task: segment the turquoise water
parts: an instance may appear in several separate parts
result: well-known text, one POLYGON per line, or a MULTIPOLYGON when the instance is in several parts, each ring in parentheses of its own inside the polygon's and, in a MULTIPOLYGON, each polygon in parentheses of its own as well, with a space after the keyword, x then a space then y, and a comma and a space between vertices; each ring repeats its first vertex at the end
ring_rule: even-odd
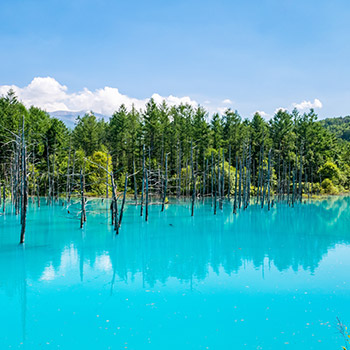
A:
POLYGON ((63 206, 46 207, 43 201, 40 209, 30 203, 25 248, 18 245, 20 231, 19 218, 9 211, 6 216, 0 216, 0 349, 166 349, 339 349, 343 343, 335 327, 337 316, 350 325, 350 199, 339 197, 293 208, 279 204, 269 212, 253 206, 234 216, 230 205, 225 203, 223 211, 213 217, 210 203, 196 205, 195 216, 190 217, 190 202, 168 205, 164 213, 155 205, 150 207, 149 223, 144 222, 139 215, 139 207, 127 206, 120 235, 116 237, 109 223, 108 203, 89 201, 87 221, 84 229, 79 229, 78 205, 70 207, 70 215, 63 206))

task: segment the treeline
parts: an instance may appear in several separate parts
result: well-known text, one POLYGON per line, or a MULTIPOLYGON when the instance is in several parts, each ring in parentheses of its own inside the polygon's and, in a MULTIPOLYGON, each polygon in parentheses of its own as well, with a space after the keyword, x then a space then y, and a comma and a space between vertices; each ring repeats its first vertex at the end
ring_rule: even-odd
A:
POLYGON ((84 190, 91 195, 105 196, 108 192, 110 179, 105 170, 112 171, 118 187, 124 188, 125 174, 132 174, 127 189, 136 196, 141 192, 145 166, 152 175, 149 186, 154 189, 164 187, 164 175, 166 171, 167 194, 185 195, 210 193, 205 189, 213 185, 212 164, 222 164, 224 193, 229 196, 234 190, 234 183, 241 171, 249 168, 249 178, 252 194, 259 185, 260 169, 271 167, 271 192, 281 188, 281 180, 288 178, 291 186, 293 173, 297 175, 299 184, 312 183, 314 193, 337 193, 350 189, 350 143, 341 141, 318 121, 314 110, 301 114, 296 109, 291 112, 280 110, 267 122, 257 112, 251 120, 242 118, 237 111, 227 109, 223 115, 216 114, 209 116, 207 111, 201 106, 195 108, 189 105, 169 106, 164 102, 158 106, 151 98, 143 110, 128 109, 122 104, 108 121, 98 120, 92 112, 77 118, 74 129, 69 129, 61 120, 50 117, 48 113, 36 107, 25 108, 11 90, 7 95, 0 98, 0 182, 9 192, 11 188, 11 174, 15 151, 14 135, 19 135, 24 121, 24 134, 26 139, 29 195, 46 195, 50 189, 52 197, 65 193, 79 191, 79 172, 84 169, 84 190), (199 186, 193 192, 194 182, 199 186))
POLYGON ((322 126, 323 126, 337 136, 337 137, 347 141, 350 141, 350 116, 344 116, 346 117, 327 118, 321 121, 320 122, 322 126))

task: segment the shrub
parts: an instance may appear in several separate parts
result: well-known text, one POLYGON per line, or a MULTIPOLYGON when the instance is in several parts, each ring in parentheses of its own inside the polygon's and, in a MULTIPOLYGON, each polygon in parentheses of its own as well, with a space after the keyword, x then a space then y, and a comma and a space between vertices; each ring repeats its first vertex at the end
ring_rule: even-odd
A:
POLYGON ((321 176, 322 179, 328 179, 332 182, 337 185, 341 182, 343 177, 341 171, 336 164, 330 161, 328 161, 322 165, 318 171, 321 176))
POLYGON ((337 188, 330 179, 326 178, 328 179, 323 180, 321 184, 321 193, 325 194, 329 194, 334 195, 339 193, 338 189, 337 188))

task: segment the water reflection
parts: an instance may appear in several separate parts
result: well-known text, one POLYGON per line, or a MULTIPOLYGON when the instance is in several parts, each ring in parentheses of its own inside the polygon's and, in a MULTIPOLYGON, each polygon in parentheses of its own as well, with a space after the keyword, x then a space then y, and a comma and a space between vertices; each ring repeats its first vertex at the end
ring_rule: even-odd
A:
POLYGON ((79 230, 74 215, 69 216, 62 207, 37 209, 31 208, 26 245, 24 249, 16 244, 18 231, 17 218, 8 214, 6 218, 0 218, 2 227, 6 226, 6 230, 2 230, 0 237, 0 288, 11 294, 23 285, 23 273, 32 281, 53 281, 58 275, 69 277, 70 271, 78 267, 80 280, 84 282, 84 270, 95 271, 113 271, 113 277, 126 282, 140 272, 143 280, 148 286, 153 286, 157 281, 165 284, 171 276, 186 282, 193 279, 204 280, 208 275, 209 267, 218 274, 222 267, 227 274, 238 273, 246 263, 252 262, 256 268, 261 268, 266 260, 281 272, 290 268, 296 271, 301 268, 313 273, 324 255, 338 243, 350 243, 347 228, 349 220, 349 198, 331 198, 331 199, 291 208, 285 205, 278 205, 268 213, 253 205, 246 211, 233 216, 229 203, 225 206, 223 212, 213 217, 210 204, 202 205, 198 204, 194 218, 189 217, 187 205, 169 205, 165 214, 161 214, 156 206, 151 208, 150 222, 145 224, 139 216, 138 208, 129 207, 125 216, 121 234, 116 237, 108 223, 108 204, 95 203, 84 230, 79 230), (45 226, 49 221, 51 226, 45 226))
MULTIPOLYGON (((149 345, 149 349, 162 348, 172 334, 171 329, 179 329, 188 339, 189 348, 204 348, 197 345, 208 340, 202 338, 202 334, 208 335, 217 348, 224 348, 230 343, 233 348, 243 348, 248 342, 251 349, 265 343, 270 348, 278 348, 285 344, 284 331, 293 337, 298 329, 295 349, 300 349, 300 343, 313 338, 309 333, 302 333, 305 324, 309 324, 312 310, 316 321, 322 319, 331 320, 349 305, 347 281, 338 267, 318 269, 323 258, 339 244, 350 244, 347 228, 350 219, 349 198, 333 198, 291 208, 285 205, 278 205, 268 212, 253 205, 246 211, 233 216, 231 204, 225 203, 223 211, 214 217, 210 203, 197 204, 194 218, 190 216, 190 203, 170 204, 163 214, 157 206, 151 206, 149 222, 145 223, 139 215, 139 207, 128 206, 120 235, 116 236, 110 225, 108 203, 90 202, 86 228, 80 231, 77 209, 71 208, 69 215, 62 206, 48 207, 44 205, 39 209, 31 205, 29 209, 26 246, 18 246, 19 222, 9 209, 7 216, 0 216, 0 307, 7 318, 0 333, 0 348, 11 346, 37 350, 49 336, 64 348, 108 348, 112 343, 116 349, 124 347, 125 339, 132 341, 134 328, 139 332, 134 348, 142 348, 154 330, 159 346, 149 345), (113 333, 101 336, 96 314, 107 314, 110 309, 113 315, 115 330, 120 324, 125 325, 122 336, 116 341, 113 333), (310 299, 308 294, 298 294, 297 287, 318 281, 309 282, 305 275, 325 277, 317 285, 325 288, 310 299), (212 334, 212 322, 216 319, 221 321, 215 326, 223 332, 212 334), (150 312, 149 307, 155 300, 160 306, 159 311, 150 312), (193 292, 185 298, 182 293, 189 286, 193 292), (79 322, 72 318, 78 307, 80 314, 79 322), (248 319, 245 328, 234 322, 248 319), (333 284, 328 280, 336 273, 337 277, 333 284), (126 301, 135 294, 131 307, 126 301), (323 304, 330 308, 324 317, 323 304), (250 329, 254 328, 257 336, 252 338, 250 329), (280 293, 285 282, 287 294, 280 293), (245 289, 247 284, 254 285, 255 289, 245 289), (52 319, 50 324, 46 319, 49 313, 52 319), (168 331, 163 331, 162 325, 168 325, 168 331), (193 324, 187 323, 188 319, 197 320, 193 324), (272 295, 260 292, 269 289, 272 295), (267 324, 274 319, 273 327, 267 324), (287 311, 281 315, 281 307, 287 311), (79 345, 71 342, 76 338, 79 345), (229 292, 225 295, 225 285, 229 292)), ((174 340, 173 349, 181 345, 174 340)), ((318 334, 323 335, 324 329, 317 329, 318 334)), ((304 348, 313 348, 310 342, 304 348)))

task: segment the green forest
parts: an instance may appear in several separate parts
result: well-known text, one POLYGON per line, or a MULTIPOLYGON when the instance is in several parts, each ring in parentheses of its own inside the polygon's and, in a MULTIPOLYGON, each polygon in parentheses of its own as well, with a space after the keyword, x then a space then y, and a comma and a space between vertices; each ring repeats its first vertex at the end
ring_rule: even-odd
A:
POLYGON ((194 108, 189 105, 169 106, 164 102, 158 106, 151 98, 143 110, 128 109, 123 105, 107 120, 98 120, 92 112, 77 118, 73 129, 68 128, 62 121, 34 106, 27 109, 10 89, 7 95, 0 98, 0 181, 3 188, 10 193, 16 144, 15 139, 24 131, 27 147, 29 195, 46 196, 51 186, 53 196, 62 196, 70 185, 73 195, 79 191, 79 173, 84 172, 86 194, 93 196, 108 196, 110 178, 106 170, 113 172, 118 190, 123 190, 126 173, 131 177, 126 190, 136 196, 141 193, 143 174, 141 168, 146 165, 150 178, 150 187, 156 190, 163 186, 165 172, 168 183, 168 195, 188 195, 194 187, 197 195, 209 193, 213 166, 222 164, 224 192, 228 197, 233 191, 239 165, 250 169, 252 195, 259 184, 260 171, 271 165, 271 191, 278 192, 282 180, 288 178, 290 187, 292 173, 296 174, 295 181, 303 184, 305 194, 338 194, 350 190, 350 168, 349 117, 342 119, 337 118, 318 121, 314 110, 301 114, 295 109, 290 112, 281 109, 268 122, 257 113, 250 119, 241 117, 238 112, 227 108, 223 115, 215 114, 211 115, 201 106, 194 108), (192 186, 194 174, 196 186, 192 186))

